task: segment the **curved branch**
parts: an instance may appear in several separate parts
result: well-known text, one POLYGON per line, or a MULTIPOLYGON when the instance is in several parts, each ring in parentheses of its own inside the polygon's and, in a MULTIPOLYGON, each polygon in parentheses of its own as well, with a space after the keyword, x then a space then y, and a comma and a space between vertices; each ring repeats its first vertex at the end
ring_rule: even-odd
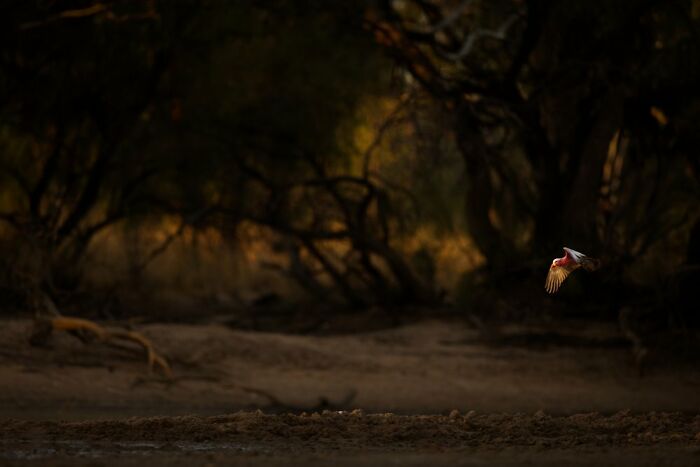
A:
POLYGON ((473 31, 468 35, 459 51, 456 53, 442 53, 443 56, 451 60, 456 61, 462 60, 470 53, 477 41, 482 38, 487 37, 499 40, 505 40, 507 32, 515 23, 521 15, 520 13, 515 13, 508 17, 505 22, 503 22, 499 28, 495 30, 490 29, 478 28, 473 31))

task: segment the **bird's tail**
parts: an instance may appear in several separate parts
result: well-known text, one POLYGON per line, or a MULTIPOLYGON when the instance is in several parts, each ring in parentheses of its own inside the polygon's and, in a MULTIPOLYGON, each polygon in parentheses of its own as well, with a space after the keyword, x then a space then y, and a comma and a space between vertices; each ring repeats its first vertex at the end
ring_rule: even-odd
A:
POLYGON ((600 268, 601 264, 601 262, 599 259, 593 258, 587 256, 583 256, 585 257, 581 258, 580 263, 583 268, 588 271, 594 271, 600 268))

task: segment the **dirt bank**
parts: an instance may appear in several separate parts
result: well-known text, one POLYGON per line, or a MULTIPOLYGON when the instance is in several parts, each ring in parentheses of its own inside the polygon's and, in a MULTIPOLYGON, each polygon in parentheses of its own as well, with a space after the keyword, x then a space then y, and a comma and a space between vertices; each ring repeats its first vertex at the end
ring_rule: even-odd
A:
POLYGON ((502 465, 697 465, 700 460, 700 369, 695 362, 651 353, 645 377, 639 377, 630 350, 613 327, 558 326, 556 335, 545 329, 502 328, 497 339, 486 341, 480 333, 458 322, 424 322, 389 330, 350 335, 306 336, 238 331, 219 325, 158 324, 138 326, 171 361, 175 377, 171 381, 147 373, 144 359, 136 353, 98 344, 85 345, 70 335, 54 335, 48 347, 34 348, 27 343, 30 321, 5 321, 0 328, 0 465, 143 465, 285 465, 502 465))
MULTIPOLYGON (((588 412, 614 413, 621 410, 694 412, 700 410, 700 367, 695 363, 680 363, 652 353, 645 377, 639 377, 629 347, 619 344, 615 328, 566 328, 551 346, 496 345, 485 343, 477 332, 459 323, 425 322, 396 329, 353 335, 320 337, 237 331, 218 325, 157 324, 137 327, 160 348, 172 364, 175 377, 171 382, 148 374, 142 356, 97 344, 86 345, 67 334, 54 336, 46 348, 31 347, 27 342, 30 321, 5 321, 0 329, 0 418, 75 419, 110 417, 196 414, 211 415, 260 408, 269 412, 361 408, 368 412, 390 412, 408 414, 447 414, 452 410, 490 412, 534 412, 541 410, 555 415, 588 412)), ((503 329, 504 340, 515 343, 525 331, 530 341, 537 330, 503 329)))
POLYGON ((558 417, 539 412, 532 414, 477 414, 473 412, 463 415, 456 411, 448 416, 403 416, 391 414, 364 414, 360 409, 350 412, 325 412, 321 413, 272 415, 259 412, 242 412, 212 417, 162 417, 73 422, 33 421, 10 420, 3 422, 0 431, 3 440, 33 440, 56 441, 69 440, 121 442, 195 442, 230 443, 278 450, 337 449, 387 448, 398 449, 430 448, 441 449, 466 447, 501 448, 511 446, 537 446, 545 448, 569 448, 577 446, 601 446, 700 445, 700 415, 676 413, 654 413, 634 414, 622 412, 609 416, 593 413, 558 417))
POLYGON ((366 414, 357 410, 352 412, 331 412, 294 415, 266 415, 262 413, 241 413, 212 417, 165 417, 75 422, 5 421, 0 426, 0 459, 8 464, 33 461, 38 464, 87 463, 109 459, 111 464, 135 465, 139 460, 158 465, 205 463, 255 465, 277 464, 283 460, 292 465, 312 465, 327 462, 354 465, 381 465, 386 463, 450 465, 519 465, 531 462, 575 464, 584 460, 600 464, 633 462, 639 465, 683 465, 700 459, 700 416, 677 413, 618 414, 606 416, 595 413, 558 417, 539 412, 534 414, 462 414, 454 412, 448 416, 401 416, 390 414, 366 414))

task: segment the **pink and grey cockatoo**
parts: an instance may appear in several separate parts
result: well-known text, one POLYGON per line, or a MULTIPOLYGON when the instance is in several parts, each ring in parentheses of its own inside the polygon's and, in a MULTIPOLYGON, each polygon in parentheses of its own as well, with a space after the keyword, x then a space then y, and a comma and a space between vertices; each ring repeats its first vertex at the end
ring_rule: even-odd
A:
POLYGON ((563 248, 565 254, 563 257, 554 259, 551 265, 546 279, 545 286, 546 291, 551 294, 555 293, 570 273, 577 269, 582 267, 588 271, 594 271, 600 267, 600 260, 589 257, 584 254, 566 247, 563 248))

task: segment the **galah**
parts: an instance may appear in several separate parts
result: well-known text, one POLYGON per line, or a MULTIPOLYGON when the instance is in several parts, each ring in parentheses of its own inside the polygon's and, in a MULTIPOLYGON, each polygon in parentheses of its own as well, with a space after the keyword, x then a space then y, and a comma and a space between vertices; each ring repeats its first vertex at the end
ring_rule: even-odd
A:
POLYGON ((594 271, 600 267, 600 260, 589 257, 584 254, 566 247, 563 248, 565 254, 563 257, 554 259, 551 265, 546 279, 545 286, 546 291, 551 294, 555 293, 570 273, 581 267, 588 271, 594 271))

